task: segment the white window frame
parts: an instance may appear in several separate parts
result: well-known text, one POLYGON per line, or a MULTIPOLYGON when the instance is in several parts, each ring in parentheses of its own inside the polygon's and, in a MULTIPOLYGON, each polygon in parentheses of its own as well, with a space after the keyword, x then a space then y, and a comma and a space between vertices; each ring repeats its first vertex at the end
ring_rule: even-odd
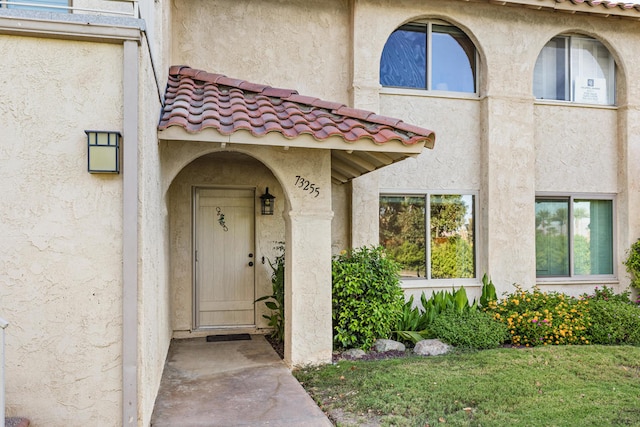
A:
MULTIPOLYGON (((407 22, 394 30, 395 32, 405 26, 418 25, 425 25, 427 29, 426 36, 426 74, 425 78, 426 88, 421 88, 398 86, 390 86, 382 85, 382 91, 386 93, 408 92, 408 94, 415 93, 422 93, 437 94, 458 97, 472 97, 477 98, 479 91, 480 61, 479 53, 477 48, 467 33, 455 25, 445 21, 439 20, 419 20, 407 22), (466 92, 443 90, 437 90, 432 88, 432 77, 433 73, 432 69, 433 59, 432 55, 433 51, 432 42, 433 25, 448 26, 455 28, 465 34, 471 40, 474 45, 474 55, 475 67, 473 71, 473 76, 474 92, 466 92)), ((383 60, 381 56, 380 62, 383 60)))
POLYGON ((535 195, 535 203, 540 199, 546 199, 564 201, 568 201, 569 211, 569 222, 568 226, 569 234, 569 276, 536 276, 536 282, 546 284, 563 282, 587 282, 591 283, 595 282, 602 283, 614 282, 618 280, 617 244, 618 240, 617 233, 617 202, 616 194, 612 193, 572 193, 550 192, 537 192, 535 195), (573 205, 575 199, 584 200, 604 200, 611 201, 612 205, 612 256, 613 264, 612 269, 613 274, 574 275, 574 243, 573 216, 573 205))
POLYGON ((379 202, 381 197, 423 196, 427 202, 425 208, 425 240, 426 244, 425 253, 426 260, 425 264, 427 277, 402 277, 401 280, 403 289, 422 288, 437 288, 457 286, 473 286, 478 284, 479 280, 479 260, 482 259, 479 252, 481 246, 480 241, 478 218, 479 218, 479 191, 475 190, 417 190, 413 189, 409 190, 381 188, 379 192, 378 200, 379 202), (473 221, 474 245, 474 277, 470 278, 456 278, 436 279, 430 278, 431 272, 431 240, 429 223, 430 219, 431 207, 430 198, 434 195, 450 195, 473 196, 473 210, 474 214, 473 221))
MULTIPOLYGON (((565 40, 565 65, 564 69, 566 85, 565 91, 567 91, 568 99, 546 98, 538 98, 534 92, 535 101, 585 105, 603 107, 609 107, 616 106, 617 100, 617 87, 616 64, 615 59, 609 50, 596 38, 578 34, 560 34, 551 38, 549 42, 555 39, 561 39, 565 40), (612 81, 607 81, 607 86, 608 98, 606 103, 588 103, 575 101, 576 92, 575 87, 575 82, 579 75, 575 74, 572 66, 573 58, 575 52, 574 43, 581 40, 600 43, 607 52, 610 58, 608 71, 612 81), (612 99, 611 103, 608 99, 612 99)), ((536 58, 536 65, 542 54, 548 43, 547 41, 536 58)), ((536 69, 534 66, 534 81, 536 77, 536 69)))

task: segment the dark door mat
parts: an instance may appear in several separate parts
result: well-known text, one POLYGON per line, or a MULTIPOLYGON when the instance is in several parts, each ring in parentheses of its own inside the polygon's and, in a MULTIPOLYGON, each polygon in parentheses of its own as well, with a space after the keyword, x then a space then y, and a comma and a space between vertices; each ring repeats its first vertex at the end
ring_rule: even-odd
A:
POLYGON ((206 342, 219 342, 232 341, 251 340, 250 334, 231 334, 227 335, 210 335, 206 337, 206 342))

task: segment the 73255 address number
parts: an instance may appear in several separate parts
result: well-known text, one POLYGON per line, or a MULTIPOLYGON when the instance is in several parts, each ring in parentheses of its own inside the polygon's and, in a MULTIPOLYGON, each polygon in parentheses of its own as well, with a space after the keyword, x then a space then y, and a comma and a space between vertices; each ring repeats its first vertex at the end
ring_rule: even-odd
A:
POLYGON ((308 191, 310 194, 315 195, 316 199, 319 195, 319 193, 320 187, 301 176, 297 175, 299 176, 296 176, 296 180, 295 184, 296 186, 304 191, 308 191))

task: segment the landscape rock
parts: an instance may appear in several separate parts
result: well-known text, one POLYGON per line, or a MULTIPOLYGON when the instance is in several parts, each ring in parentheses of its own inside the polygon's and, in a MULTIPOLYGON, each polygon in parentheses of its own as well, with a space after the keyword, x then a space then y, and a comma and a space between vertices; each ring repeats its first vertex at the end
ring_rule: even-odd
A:
POLYGON ((420 341, 416 344, 413 350, 415 354, 425 356, 433 356, 442 355, 447 353, 453 348, 445 343, 437 339, 429 339, 420 341))
POLYGON ((347 357, 353 359, 359 359, 363 358, 366 354, 366 352, 361 349, 351 349, 344 351, 342 354, 343 357, 347 357))
POLYGON ((379 339, 375 341, 373 348, 378 352, 399 351, 403 352, 406 350, 405 345, 399 342, 393 340, 383 339, 379 339))

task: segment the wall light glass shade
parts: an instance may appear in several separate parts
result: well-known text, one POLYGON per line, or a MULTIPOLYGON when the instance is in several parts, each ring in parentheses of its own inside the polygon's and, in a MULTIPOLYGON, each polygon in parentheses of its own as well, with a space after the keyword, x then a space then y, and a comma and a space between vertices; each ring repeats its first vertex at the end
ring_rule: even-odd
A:
POLYGON ((119 173, 120 169, 120 142, 121 134, 116 131, 100 131, 84 130, 87 135, 88 153, 88 173, 119 173))
POLYGON ((261 211, 262 215, 274 215, 275 196, 271 195, 269 192, 268 186, 264 195, 260 196, 261 202, 261 211))

